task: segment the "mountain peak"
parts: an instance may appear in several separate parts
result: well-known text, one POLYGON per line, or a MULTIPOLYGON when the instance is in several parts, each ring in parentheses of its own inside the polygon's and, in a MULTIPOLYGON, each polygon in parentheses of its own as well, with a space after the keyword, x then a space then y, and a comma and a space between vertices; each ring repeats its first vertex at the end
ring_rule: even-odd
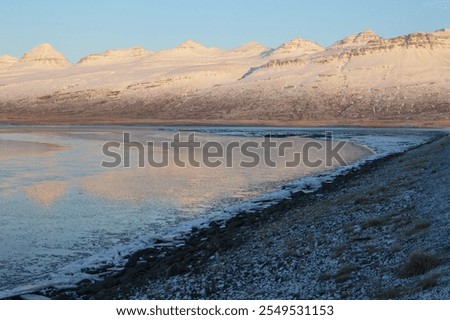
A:
POLYGON ((313 46, 313 47, 322 48, 321 46, 314 42, 307 40, 304 39, 300 37, 297 37, 295 38, 289 42, 283 43, 279 48, 289 49, 293 48, 295 49, 308 47, 313 46))
POLYGON ((365 34, 378 36, 372 29, 368 28, 365 29, 358 34, 358 35, 365 34))
POLYGON ((249 42, 244 44, 230 51, 237 52, 262 52, 268 49, 259 43, 255 41, 251 41, 249 42))
POLYGON ((299 37, 297 37, 289 42, 284 43, 273 51, 270 56, 282 56, 289 55, 287 56, 310 54, 323 50, 323 47, 316 43, 299 37))
POLYGON ((138 46, 128 48, 124 49, 111 49, 107 50, 102 53, 98 54, 91 54, 83 58, 78 62, 79 64, 90 63, 96 61, 116 61, 124 59, 138 58, 150 54, 151 52, 142 47, 138 46))
POLYGON ((370 29, 366 29, 361 32, 357 34, 353 34, 349 35, 343 39, 336 42, 332 45, 333 48, 354 47, 364 45, 371 41, 378 40, 382 38, 370 29))
POLYGON ((24 62, 43 65, 61 66, 65 66, 70 65, 70 63, 63 54, 57 51, 48 43, 44 43, 35 47, 28 52, 24 54, 20 60, 20 62, 24 62))
POLYGON ((355 43, 361 43, 365 44, 373 40, 379 40, 380 38, 380 36, 371 30, 369 29, 365 29, 357 35, 353 41, 355 43))
POLYGON ((191 40, 188 40, 184 42, 175 48, 180 49, 185 49, 189 50, 198 49, 206 49, 206 47, 205 46, 201 44, 191 40))

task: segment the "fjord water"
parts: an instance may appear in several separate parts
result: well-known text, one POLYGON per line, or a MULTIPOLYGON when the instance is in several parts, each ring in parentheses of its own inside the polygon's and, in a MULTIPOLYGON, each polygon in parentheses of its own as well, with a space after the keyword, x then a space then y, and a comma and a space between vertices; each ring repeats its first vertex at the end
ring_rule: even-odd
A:
MULTIPOLYGON (((85 259, 100 252, 132 243, 140 237, 161 237, 167 232, 186 222, 197 219, 268 192, 294 179, 329 169, 324 167, 310 168, 300 164, 292 168, 286 168, 283 158, 273 157, 277 163, 274 169, 262 164, 252 168, 241 168, 238 163, 249 158, 235 151, 232 155, 232 165, 229 169, 223 165, 215 168, 187 166, 183 168, 170 163, 165 168, 138 167, 135 153, 130 168, 103 168, 100 163, 112 160, 102 154, 102 147, 106 141, 122 141, 124 132, 129 132, 132 140, 145 143, 152 140, 155 144, 155 151, 160 158, 162 152, 158 147, 162 141, 171 141, 176 131, 153 128, 108 127, 21 127, 7 126, 0 129, 0 290, 5 290, 32 283, 34 279, 44 274, 54 272, 68 264, 85 259)), ((215 141, 225 146, 232 141, 262 141, 261 138, 205 133, 196 133, 196 139, 203 142, 215 141)), ((369 149, 352 143, 345 145, 340 154, 349 164, 372 153, 369 149)), ((292 140, 297 150, 312 138, 288 137, 275 139, 279 142, 292 140)), ((323 154, 317 152, 311 159, 323 158, 323 154)), ((181 139, 185 141, 189 132, 181 132, 181 139)))

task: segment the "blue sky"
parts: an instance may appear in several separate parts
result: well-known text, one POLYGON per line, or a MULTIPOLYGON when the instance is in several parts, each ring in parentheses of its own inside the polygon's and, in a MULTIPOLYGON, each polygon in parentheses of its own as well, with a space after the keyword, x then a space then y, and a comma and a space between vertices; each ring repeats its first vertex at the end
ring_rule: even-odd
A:
POLYGON ((0 55, 8 54, 20 57, 24 53, 39 43, 48 42, 74 62, 90 53, 101 52, 110 48, 122 48, 139 45, 151 50, 156 50, 174 47, 187 39, 192 39, 206 45, 230 49, 253 39, 269 47, 275 47, 298 36, 315 41, 325 46, 349 34, 358 32, 366 28, 372 29, 382 36, 387 37, 418 31, 429 32, 441 28, 450 26, 450 0, 431 1, 425 0, 382 0, 362 1, 350 0, 346 1, 332 0, 239 0, 192 0, 188 1, 174 0, 93 0, 89 1, 49 0, 0 0, 0 55))

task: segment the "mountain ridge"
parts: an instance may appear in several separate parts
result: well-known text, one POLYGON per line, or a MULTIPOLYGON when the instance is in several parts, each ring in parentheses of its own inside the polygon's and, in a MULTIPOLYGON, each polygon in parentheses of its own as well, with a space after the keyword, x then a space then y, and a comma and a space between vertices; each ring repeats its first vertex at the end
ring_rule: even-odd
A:
POLYGON ((76 64, 83 64, 101 61, 103 62, 135 58, 142 57, 151 53, 152 52, 144 48, 139 46, 135 46, 125 49, 109 49, 99 54, 91 54, 79 60, 76 64))
POLYGON ((417 32, 390 38, 382 38, 370 29, 351 35, 325 48, 312 41, 296 38, 273 49, 268 49, 256 42, 251 42, 230 50, 210 48, 189 40, 172 49, 157 51, 150 51, 141 47, 108 50, 100 54, 89 55, 73 65, 60 53, 47 44, 36 47, 19 59, 8 56, 0 56, 0 119, 12 118, 39 117, 45 122, 45 117, 51 115, 73 119, 113 118, 220 121, 260 120, 299 121, 427 121, 450 120, 450 28, 428 33, 417 32))

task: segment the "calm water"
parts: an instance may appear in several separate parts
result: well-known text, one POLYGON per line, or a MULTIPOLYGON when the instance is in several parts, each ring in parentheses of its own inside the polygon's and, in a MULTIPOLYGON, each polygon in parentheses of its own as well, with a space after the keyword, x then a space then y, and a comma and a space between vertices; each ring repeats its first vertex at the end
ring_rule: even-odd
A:
MULTIPOLYGON (((132 168, 105 169, 101 165, 102 160, 112 160, 102 154, 102 146, 107 141, 122 141, 122 132, 129 132, 133 141, 154 141, 157 147, 163 141, 170 141, 176 131, 151 128, 108 127, 26 128, 20 127, 0 127, 0 290, 9 289, 33 282, 39 276, 54 272, 63 267, 99 254, 105 252, 102 259, 108 260, 108 249, 120 248, 144 238, 161 237, 167 232, 188 221, 197 219, 268 192, 296 178, 328 169, 323 167, 311 169, 301 165, 287 169, 284 164, 286 159, 272 154, 277 163, 276 169, 261 165, 254 168, 240 168, 238 162, 250 159, 234 151, 232 159, 233 169, 222 166, 215 168, 178 167, 172 164, 165 168, 137 167, 137 157, 132 157, 132 168)), ((200 142, 216 141, 224 146, 233 141, 243 142, 256 141, 261 142, 262 138, 202 133, 196 133, 196 137, 200 142)), ((350 163, 370 154, 370 150, 354 144, 347 144, 340 154, 350 163)), ((290 137, 276 139, 277 142, 292 141, 298 151, 310 138, 290 137)), ((189 132, 181 132, 181 140, 186 140, 189 132)), ((160 157, 162 151, 156 147, 155 152, 160 157)), ((313 157, 324 158, 319 151, 313 157)), ((183 151, 181 157, 188 158, 183 151)), ((201 158, 201 152, 195 155, 201 158)))

